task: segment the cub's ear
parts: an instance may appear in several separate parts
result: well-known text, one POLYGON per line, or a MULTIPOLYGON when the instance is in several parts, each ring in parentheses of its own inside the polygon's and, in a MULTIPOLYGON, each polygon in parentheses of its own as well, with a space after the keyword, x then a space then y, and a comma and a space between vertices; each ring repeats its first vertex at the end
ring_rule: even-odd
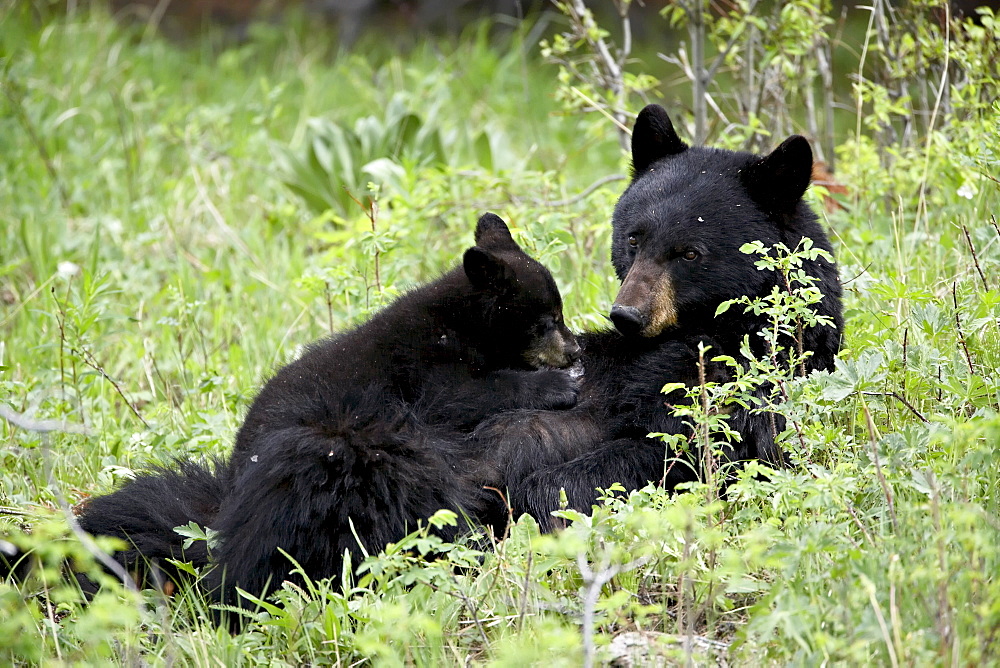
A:
POLYGON ((502 293, 513 280, 513 273, 509 265, 499 256, 479 246, 475 246, 466 251, 463 258, 463 267, 466 275, 473 286, 479 289, 485 289, 502 293))
POLYGON ((666 111, 659 105, 649 104, 639 113, 633 129, 632 138, 632 178, 636 178, 646 171, 655 162, 665 157, 683 152, 688 147, 678 136, 666 111))
POLYGON ((506 223, 498 216, 492 213, 485 213, 478 221, 475 233, 475 240, 477 245, 484 248, 501 249, 520 249, 513 239, 506 223))
POLYGON ((749 195, 766 210, 782 213, 791 211, 802 197, 811 182, 813 163, 813 154, 808 141, 800 135, 792 135, 778 146, 773 152, 751 164, 745 173, 745 182, 749 195))

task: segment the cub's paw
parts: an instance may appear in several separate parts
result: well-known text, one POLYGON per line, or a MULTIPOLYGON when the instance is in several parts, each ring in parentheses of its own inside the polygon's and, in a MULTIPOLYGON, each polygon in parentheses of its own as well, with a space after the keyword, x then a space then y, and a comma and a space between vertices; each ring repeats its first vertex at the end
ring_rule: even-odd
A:
POLYGON ((580 379, 568 370, 546 369, 532 372, 534 382, 531 394, 535 395, 531 402, 533 408, 549 410, 553 409, 557 410, 571 408, 576 405, 579 397, 580 387, 580 379))

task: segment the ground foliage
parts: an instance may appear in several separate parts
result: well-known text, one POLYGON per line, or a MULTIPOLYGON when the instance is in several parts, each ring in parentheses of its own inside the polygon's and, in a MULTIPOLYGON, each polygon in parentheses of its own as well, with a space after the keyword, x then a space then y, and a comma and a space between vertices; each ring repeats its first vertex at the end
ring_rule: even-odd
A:
MULTIPOLYGON (((590 68, 614 37, 593 23, 548 36, 548 65, 520 32, 497 39, 484 24, 453 40, 425 41, 400 56, 372 37, 338 55, 305 19, 254 27, 241 43, 171 43, 138 26, 119 26, 98 7, 50 13, 48 4, 5 2, 0 15, 0 377, 0 494, 3 529, 47 566, 23 587, 0 583, 0 662, 19 664, 174 662, 195 665, 313 663, 571 665, 611 659, 625 644, 645 662, 986 664, 1000 660, 1000 397, 997 374, 1000 366, 1000 106, 991 15, 960 29, 924 3, 908 3, 906 13, 879 2, 846 21, 822 2, 776 3, 784 9, 721 15, 698 11, 699 3, 677 3, 663 21, 706 41, 702 66, 688 58, 694 44, 681 40, 670 70, 662 58, 620 58, 628 87, 615 91, 590 68), (846 289, 847 339, 835 372, 780 381, 793 467, 763 476, 753 464, 720 497, 718 474, 674 496, 652 487, 610 499, 557 535, 541 536, 526 517, 489 553, 442 544, 424 530, 370 558, 358 576, 282 589, 241 635, 213 627, 198 593, 182 590, 170 600, 124 587, 114 578, 87 607, 58 573, 65 560, 96 574, 96 547, 70 535, 65 509, 153 462, 225 453, 255 387, 308 342, 365 317, 394 295, 454 264, 480 211, 493 210, 512 223, 517 239, 554 270, 575 329, 599 327, 617 286, 607 261, 610 212, 627 165, 612 118, 662 94, 669 111, 713 143, 734 147, 775 145, 784 131, 821 134, 838 171, 811 194, 834 238, 846 289), (715 102, 689 115, 689 79, 724 54, 698 91, 715 102), (757 103, 746 105, 750 84, 760 86, 757 103), (615 113, 582 113, 607 103, 615 113), (451 561, 416 558, 445 552, 451 561)), ((696 389, 691 418, 701 439, 723 438, 725 427, 713 403, 737 395, 743 381, 696 389)), ((796 313, 802 303, 777 299, 755 307, 796 313)), ((186 528, 190 540, 211 540, 199 527, 186 528)))

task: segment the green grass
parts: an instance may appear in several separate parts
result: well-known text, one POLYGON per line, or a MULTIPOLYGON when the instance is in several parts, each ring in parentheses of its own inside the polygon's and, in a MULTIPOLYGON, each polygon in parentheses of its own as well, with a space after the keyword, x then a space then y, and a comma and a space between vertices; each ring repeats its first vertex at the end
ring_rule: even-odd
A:
MULTIPOLYGON (((483 28, 454 39, 420 41, 404 56, 371 42, 338 57, 303 19, 254 28, 247 43, 220 48, 209 40, 181 46, 115 23, 98 10, 38 20, 28 3, 6 3, 0 26, 0 403, 34 420, 62 420, 88 433, 32 431, 0 420, 0 527, 32 526, 32 541, 52 564, 67 556, 93 563, 50 511, 108 491, 130 471, 158 461, 226 454, 247 403, 265 378, 312 340, 363 318, 392 295, 455 264, 480 212, 491 209, 512 223, 520 240, 554 270, 575 329, 600 327, 617 285, 607 260, 610 212, 622 183, 610 183, 577 202, 559 205, 599 178, 627 170, 612 127, 598 116, 566 115, 555 100, 556 72, 515 36, 494 49, 483 28), (359 118, 381 119, 395 97, 447 149, 443 161, 416 149, 402 159, 383 184, 375 232, 360 206, 321 212, 296 195, 283 156, 303 154, 312 117, 355 128, 359 118)), ((622 632, 643 632, 661 656, 706 662, 712 650, 682 642, 688 634, 723 642, 730 661, 744 663, 988 664, 1000 660, 1000 417, 1000 231, 996 227, 1000 113, 994 108, 950 121, 886 170, 869 136, 842 136, 839 178, 852 189, 846 208, 827 215, 847 292, 847 341, 838 372, 796 385, 790 413, 804 432, 793 444, 797 465, 765 482, 748 475, 718 504, 704 486, 674 497, 650 488, 595 512, 558 536, 539 537, 527 519, 483 561, 455 547, 463 572, 413 559, 404 545, 377 560, 348 596, 326 583, 279 593, 285 607, 235 637, 204 622, 206 604, 190 591, 170 604, 111 585, 87 608, 71 589, 56 587, 46 608, 35 587, 0 586, 0 660, 22 664, 172 662, 195 665, 290 663, 580 665, 589 633, 601 651, 622 632), (594 586, 601 567, 621 572, 594 586)))

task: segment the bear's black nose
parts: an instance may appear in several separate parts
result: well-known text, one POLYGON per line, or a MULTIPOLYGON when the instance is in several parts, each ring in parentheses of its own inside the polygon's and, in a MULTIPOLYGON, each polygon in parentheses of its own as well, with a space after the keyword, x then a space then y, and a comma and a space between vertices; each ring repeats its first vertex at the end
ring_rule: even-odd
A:
POLYGON ((624 335, 629 336, 633 336, 638 334, 644 326, 643 318, 637 308, 630 306, 621 306, 616 304, 611 307, 610 318, 619 332, 624 335))

